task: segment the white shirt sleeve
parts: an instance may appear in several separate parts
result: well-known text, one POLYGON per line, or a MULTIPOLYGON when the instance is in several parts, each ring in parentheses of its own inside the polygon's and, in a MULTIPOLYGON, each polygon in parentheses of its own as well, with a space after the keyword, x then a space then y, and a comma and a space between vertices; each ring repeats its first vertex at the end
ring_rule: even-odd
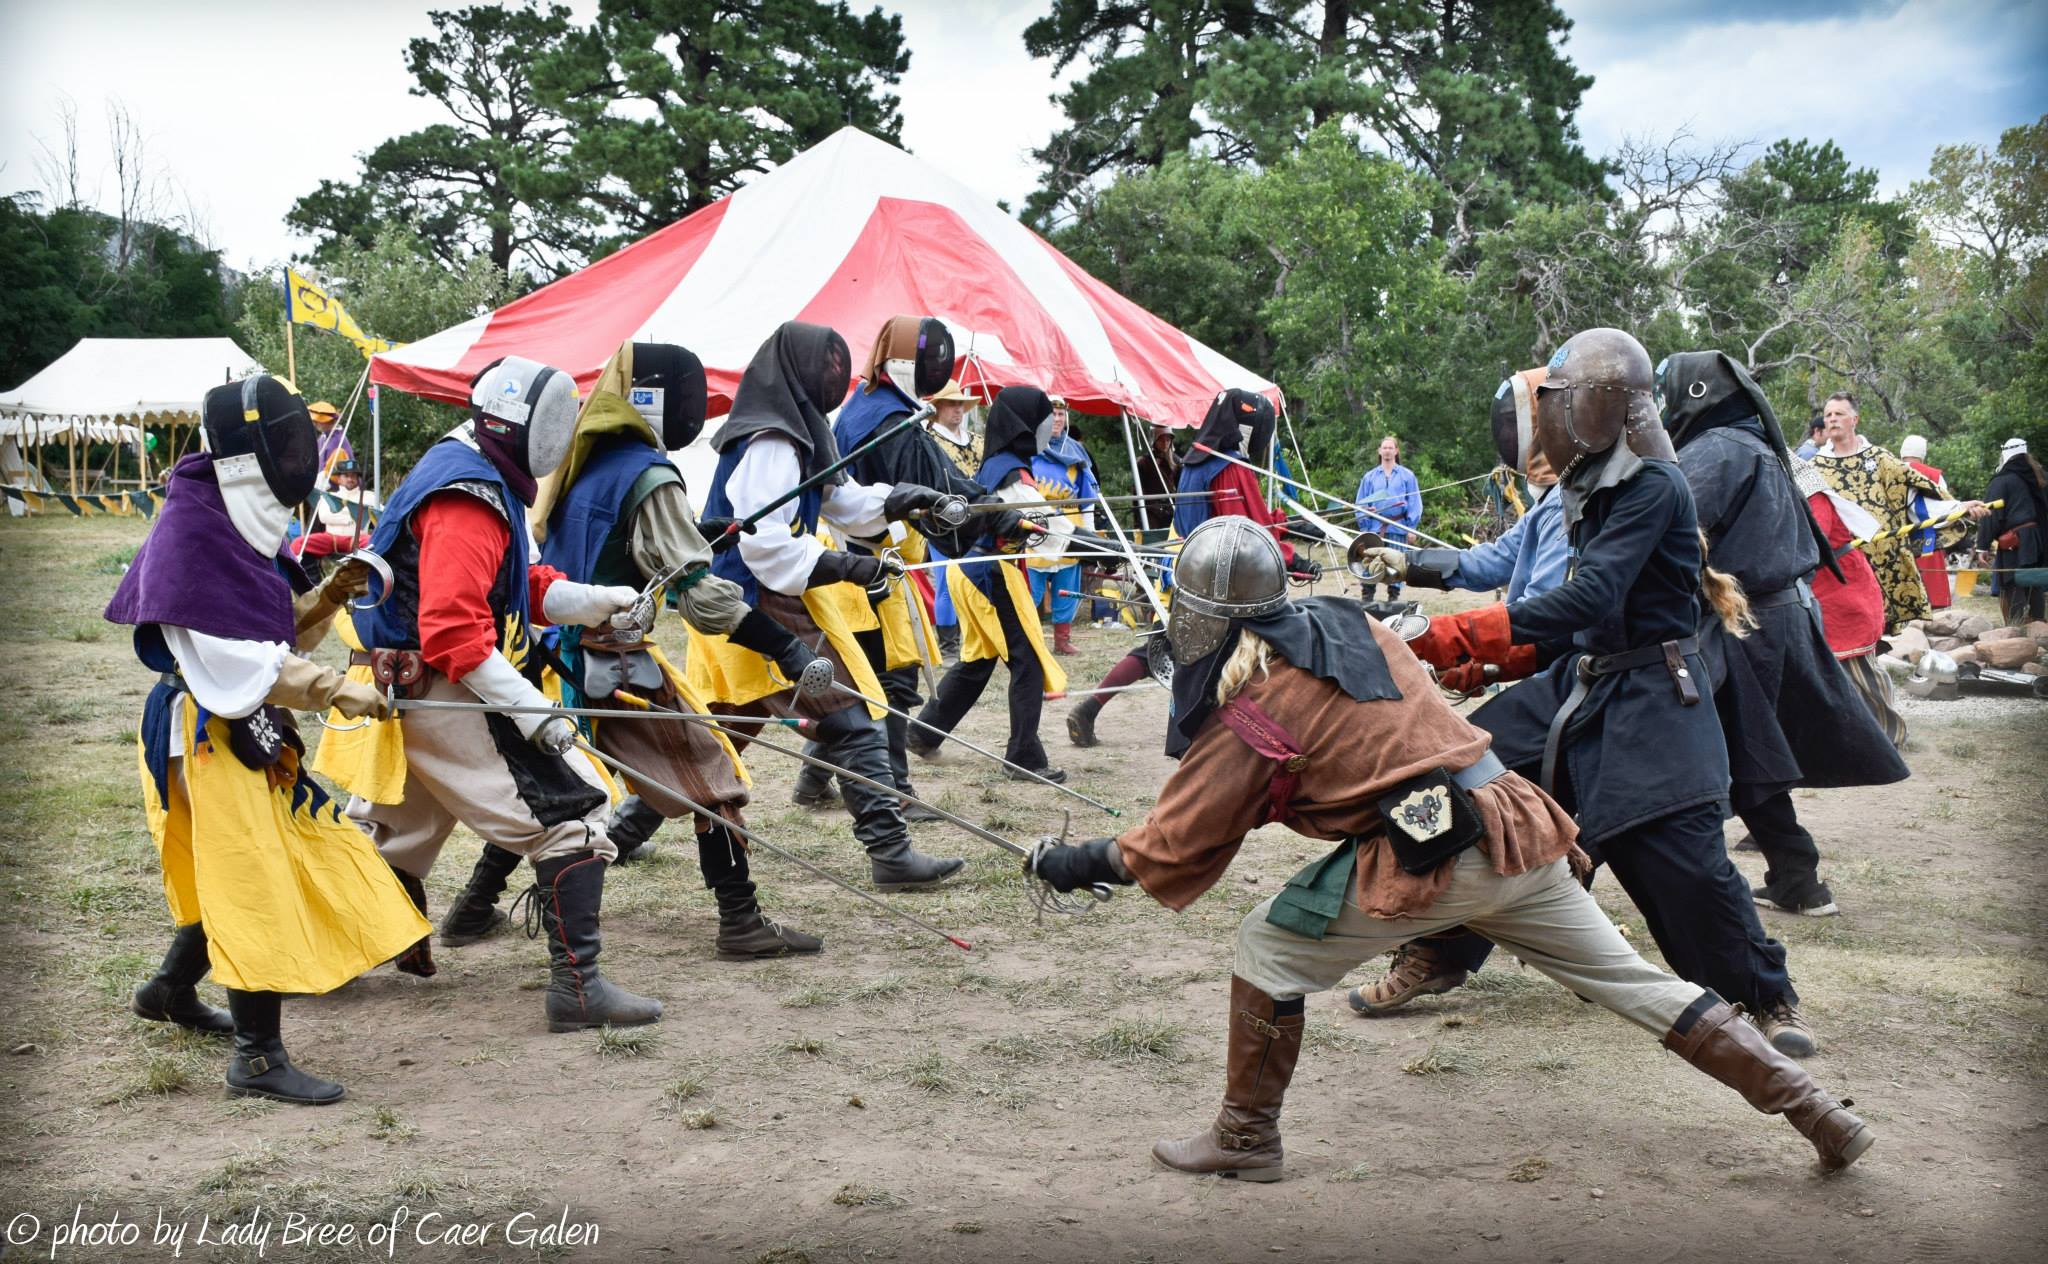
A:
POLYGON ((215 637, 172 625, 159 625, 166 644, 175 658, 188 689, 207 712, 230 720, 252 714, 270 693, 291 647, 282 642, 265 642, 215 637))
MULTIPOLYGON (((796 521, 797 503, 794 499, 763 517, 752 532, 739 535, 740 556, 761 584, 778 593, 794 596, 801 595, 819 556, 825 551, 822 543, 810 534, 792 534, 789 528, 796 521)), ((760 434, 750 441, 726 482, 726 493, 736 519, 750 517, 801 480, 801 461, 795 445, 780 436, 760 434)))
POLYGON ((845 538, 872 538, 884 535, 889 527, 883 512, 884 503, 894 486, 885 484, 867 485, 845 482, 828 489, 821 507, 821 516, 845 538))

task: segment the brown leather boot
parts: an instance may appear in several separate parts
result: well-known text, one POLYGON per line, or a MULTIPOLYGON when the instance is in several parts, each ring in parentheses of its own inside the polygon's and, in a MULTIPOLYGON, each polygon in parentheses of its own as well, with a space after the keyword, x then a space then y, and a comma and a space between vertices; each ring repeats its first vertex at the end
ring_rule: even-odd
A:
POLYGON ((1052 652, 1057 655, 1074 655, 1078 653, 1071 639, 1071 623, 1062 622, 1053 624, 1054 634, 1054 643, 1052 652))
MULTIPOLYGON (((431 954, 431 935, 422 938, 394 959, 394 964, 399 971, 422 977, 433 977, 438 971, 431 954)), ((387 859, 387 863, 419 913, 424 917, 427 912, 427 896, 421 879, 399 868, 387 859)))
POLYGON ((1380 980, 1364 987, 1351 989, 1347 999, 1353 1011, 1366 1016, 1380 1016, 1395 1011, 1420 996, 1441 994, 1461 986, 1468 978, 1467 972, 1446 962, 1432 945, 1419 941, 1413 941, 1398 948, 1388 971, 1380 980))
POLYGON ((1853 1100, 1838 1101, 1818 1086, 1803 1068, 1779 1052, 1756 1027, 1742 1019, 1740 1007, 1729 1005, 1710 990, 1694 1003, 1664 1037, 1664 1045, 1707 1074, 1738 1091, 1757 1111, 1782 1115, 1814 1145, 1822 1168, 1833 1172, 1851 1164, 1874 1144, 1874 1134, 1863 1120, 1846 1109, 1853 1100))
POLYGON ((1178 1170, 1260 1182, 1281 1180, 1283 1151, 1278 1125, 1284 1095, 1298 1061, 1305 1018, 1302 1010, 1276 1016, 1276 1000, 1235 975, 1232 982, 1226 1091, 1216 1123, 1185 1140, 1155 1142, 1153 1156, 1164 1165, 1178 1170))

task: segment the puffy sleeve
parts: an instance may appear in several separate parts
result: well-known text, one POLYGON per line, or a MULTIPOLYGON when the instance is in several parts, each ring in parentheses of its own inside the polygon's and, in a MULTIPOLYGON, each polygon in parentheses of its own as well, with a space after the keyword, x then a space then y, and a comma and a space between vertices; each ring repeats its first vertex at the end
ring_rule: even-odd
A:
POLYGON ((236 719, 252 714, 270 692, 291 648, 283 642, 266 642, 216 637, 172 625, 159 625, 165 643, 176 660, 188 689, 203 709, 225 719, 236 719))
POLYGON ((1182 910, 1218 882, 1240 848, 1246 835, 1263 821, 1271 772, 1269 762, 1251 755, 1240 739, 1222 723, 1212 721, 1195 737, 1143 821, 1117 838, 1124 864, 1146 892, 1168 908, 1182 910))

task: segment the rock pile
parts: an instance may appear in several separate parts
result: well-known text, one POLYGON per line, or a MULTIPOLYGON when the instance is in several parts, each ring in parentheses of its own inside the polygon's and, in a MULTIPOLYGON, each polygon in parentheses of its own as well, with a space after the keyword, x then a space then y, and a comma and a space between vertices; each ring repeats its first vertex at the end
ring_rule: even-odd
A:
POLYGON ((2048 675, 2048 622, 2034 621, 2021 628, 1998 627, 1990 617, 1949 609, 1927 619, 1910 621, 1891 641, 1890 656, 1914 664, 1930 649, 1950 655, 1959 665, 1970 664, 2016 671, 2035 676, 2048 675))

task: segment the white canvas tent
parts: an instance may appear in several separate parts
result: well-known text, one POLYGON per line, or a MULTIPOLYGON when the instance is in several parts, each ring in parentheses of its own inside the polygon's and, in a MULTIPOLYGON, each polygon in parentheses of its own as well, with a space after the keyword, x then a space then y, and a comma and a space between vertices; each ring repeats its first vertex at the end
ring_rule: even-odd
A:
MULTIPOLYGON (((81 339, 71 350, 20 386, 0 393, 0 441, 15 444, 21 453, 53 442, 67 445, 71 491, 78 491, 77 444, 82 443, 141 443, 146 424, 172 428, 196 425, 204 393, 216 385, 262 371, 262 367, 228 337, 176 339, 81 339)), ((146 451, 140 476, 148 479, 146 451)))

